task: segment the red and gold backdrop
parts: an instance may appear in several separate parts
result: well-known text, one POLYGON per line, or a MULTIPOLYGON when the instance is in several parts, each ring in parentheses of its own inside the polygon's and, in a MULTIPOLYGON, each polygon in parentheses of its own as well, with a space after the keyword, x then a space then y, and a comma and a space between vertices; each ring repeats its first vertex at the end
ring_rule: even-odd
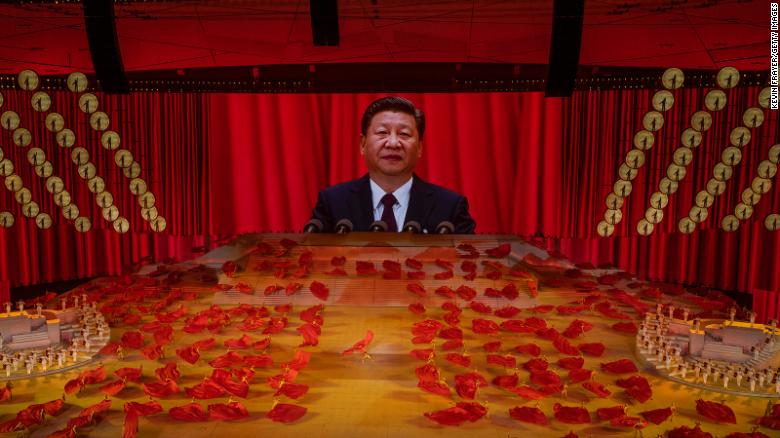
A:
MULTIPOLYGON (((776 188, 763 196, 752 217, 733 234, 720 230, 720 220, 732 211, 770 147, 779 140, 777 117, 770 111, 746 148, 724 195, 717 198, 707 221, 689 236, 677 232, 677 224, 694 203, 694 194, 703 189, 733 127, 741 125, 742 111, 757 104, 758 84, 730 89, 727 109, 713 114, 713 128, 705 133, 677 193, 671 196, 664 220, 650 237, 638 236, 636 228, 693 112, 704 108, 705 88, 680 89, 642 169, 623 208, 624 218, 611 238, 600 238, 595 231, 619 167, 645 112, 651 108, 652 89, 576 91, 571 98, 545 98, 542 93, 406 94, 428 114, 423 157, 416 171, 423 178, 466 194, 480 233, 543 234, 550 244, 578 261, 609 262, 650 279, 708 285, 731 290, 780 290, 778 233, 768 231, 762 223, 766 214, 780 212, 780 197, 776 188)), ((82 212, 92 220, 93 229, 82 236, 63 217, 27 160, 26 151, 13 145, 9 131, 0 132, 0 144, 42 209, 55 220, 51 230, 40 230, 22 214, 10 191, 0 190, 0 210, 11 210, 18 221, 12 228, 0 230, 0 286, 12 286, 118 273, 147 256, 189 258, 193 249, 226 236, 255 231, 299 230, 306 221, 319 189, 360 175, 366 170, 358 153, 359 119, 365 106, 379 94, 218 94, 137 92, 124 96, 100 96, 101 108, 111 116, 111 125, 140 164, 169 227, 161 234, 153 233, 140 214, 139 207, 111 153, 102 148, 84 113, 79 112, 75 94, 51 91, 53 105, 76 135, 76 145, 86 147, 132 228, 129 234, 118 235, 100 215, 100 210, 71 161, 69 151, 61 149, 43 125, 45 115, 31 110, 29 92, 2 90, 5 100, 2 110, 15 110, 33 135, 33 144, 43 149, 82 212)))

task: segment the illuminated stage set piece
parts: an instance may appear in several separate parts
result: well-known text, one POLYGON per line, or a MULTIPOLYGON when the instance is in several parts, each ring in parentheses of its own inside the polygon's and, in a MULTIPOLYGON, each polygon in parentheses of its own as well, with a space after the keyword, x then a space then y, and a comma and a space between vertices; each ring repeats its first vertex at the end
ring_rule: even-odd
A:
MULTIPOLYGON (((682 308, 690 322, 698 318, 707 343, 719 336, 726 343, 734 334, 749 344, 759 342, 751 331, 730 333, 748 323, 729 323, 722 329, 712 326, 733 302, 720 293, 694 294, 678 287, 640 282, 621 271, 574 265, 541 243, 504 236, 435 236, 386 233, 352 233, 348 235, 246 235, 189 262, 145 266, 130 276, 96 279, 64 295, 89 301, 87 321, 96 307, 111 327, 111 339, 96 356, 99 364, 70 372, 14 380, 0 406, 0 431, 29 430, 39 436, 71 432, 93 436, 273 436, 277 437, 384 436, 493 437, 499 435, 577 436, 628 435, 640 429, 648 437, 678 428, 697 428, 719 434, 750 431, 760 420, 768 433, 777 417, 763 398, 736 394, 725 400, 715 388, 680 385, 653 361, 646 366, 634 337, 673 336, 675 324, 683 325, 682 308), (676 317, 659 321, 657 303, 676 317), (47 415, 30 421, 29 413, 47 409, 47 415)), ((756 384, 755 393, 774 395, 776 373, 756 384)), ((60 306, 54 298, 41 313, 62 318, 64 313, 47 309, 60 306)))

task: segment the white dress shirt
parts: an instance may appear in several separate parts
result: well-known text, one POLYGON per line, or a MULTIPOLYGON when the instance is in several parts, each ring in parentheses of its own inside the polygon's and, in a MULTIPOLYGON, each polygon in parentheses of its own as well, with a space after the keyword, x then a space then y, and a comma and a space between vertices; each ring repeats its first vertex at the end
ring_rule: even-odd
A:
MULTIPOLYGON (((396 197, 396 202, 393 207, 393 211, 399 233, 403 227, 410 199, 410 192, 413 181, 413 177, 392 193, 396 197)), ((370 184, 372 195, 372 203, 374 207, 373 212, 375 221, 381 220, 382 215, 384 210, 384 206, 381 201, 386 193, 380 186, 370 179, 370 184)))

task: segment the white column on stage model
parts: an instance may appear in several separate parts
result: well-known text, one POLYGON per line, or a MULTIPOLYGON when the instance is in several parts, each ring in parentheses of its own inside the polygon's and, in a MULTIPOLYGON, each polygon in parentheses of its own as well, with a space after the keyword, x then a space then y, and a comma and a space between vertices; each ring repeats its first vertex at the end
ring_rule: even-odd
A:
POLYGON ((40 317, 42 316, 42 311, 43 307, 42 303, 38 303, 37 302, 36 307, 37 316, 40 317))
POLYGON ((23 300, 19 300, 17 303, 17 307, 20 313, 23 312, 24 308, 24 302, 23 300))

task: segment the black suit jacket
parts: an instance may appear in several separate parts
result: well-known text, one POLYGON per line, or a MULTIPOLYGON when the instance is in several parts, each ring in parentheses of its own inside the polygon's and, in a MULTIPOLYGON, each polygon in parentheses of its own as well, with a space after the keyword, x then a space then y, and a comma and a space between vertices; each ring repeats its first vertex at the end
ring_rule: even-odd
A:
MULTIPOLYGON (((434 233, 438 225, 443 221, 448 221, 455 225, 455 234, 473 234, 476 226, 468 211, 468 201, 464 196, 436 185, 425 182, 415 175, 410 192, 410 199, 404 224, 414 219, 429 233, 434 233)), ((320 191, 316 205, 313 210, 311 218, 320 220, 324 226, 323 232, 334 232, 334 226, 340 219, 349 219, 353 225, 353 231, 370 231, 370 226, 374 221, 372 199, 369 176, 365 175, 361 178, 336 185, 320 191)))

